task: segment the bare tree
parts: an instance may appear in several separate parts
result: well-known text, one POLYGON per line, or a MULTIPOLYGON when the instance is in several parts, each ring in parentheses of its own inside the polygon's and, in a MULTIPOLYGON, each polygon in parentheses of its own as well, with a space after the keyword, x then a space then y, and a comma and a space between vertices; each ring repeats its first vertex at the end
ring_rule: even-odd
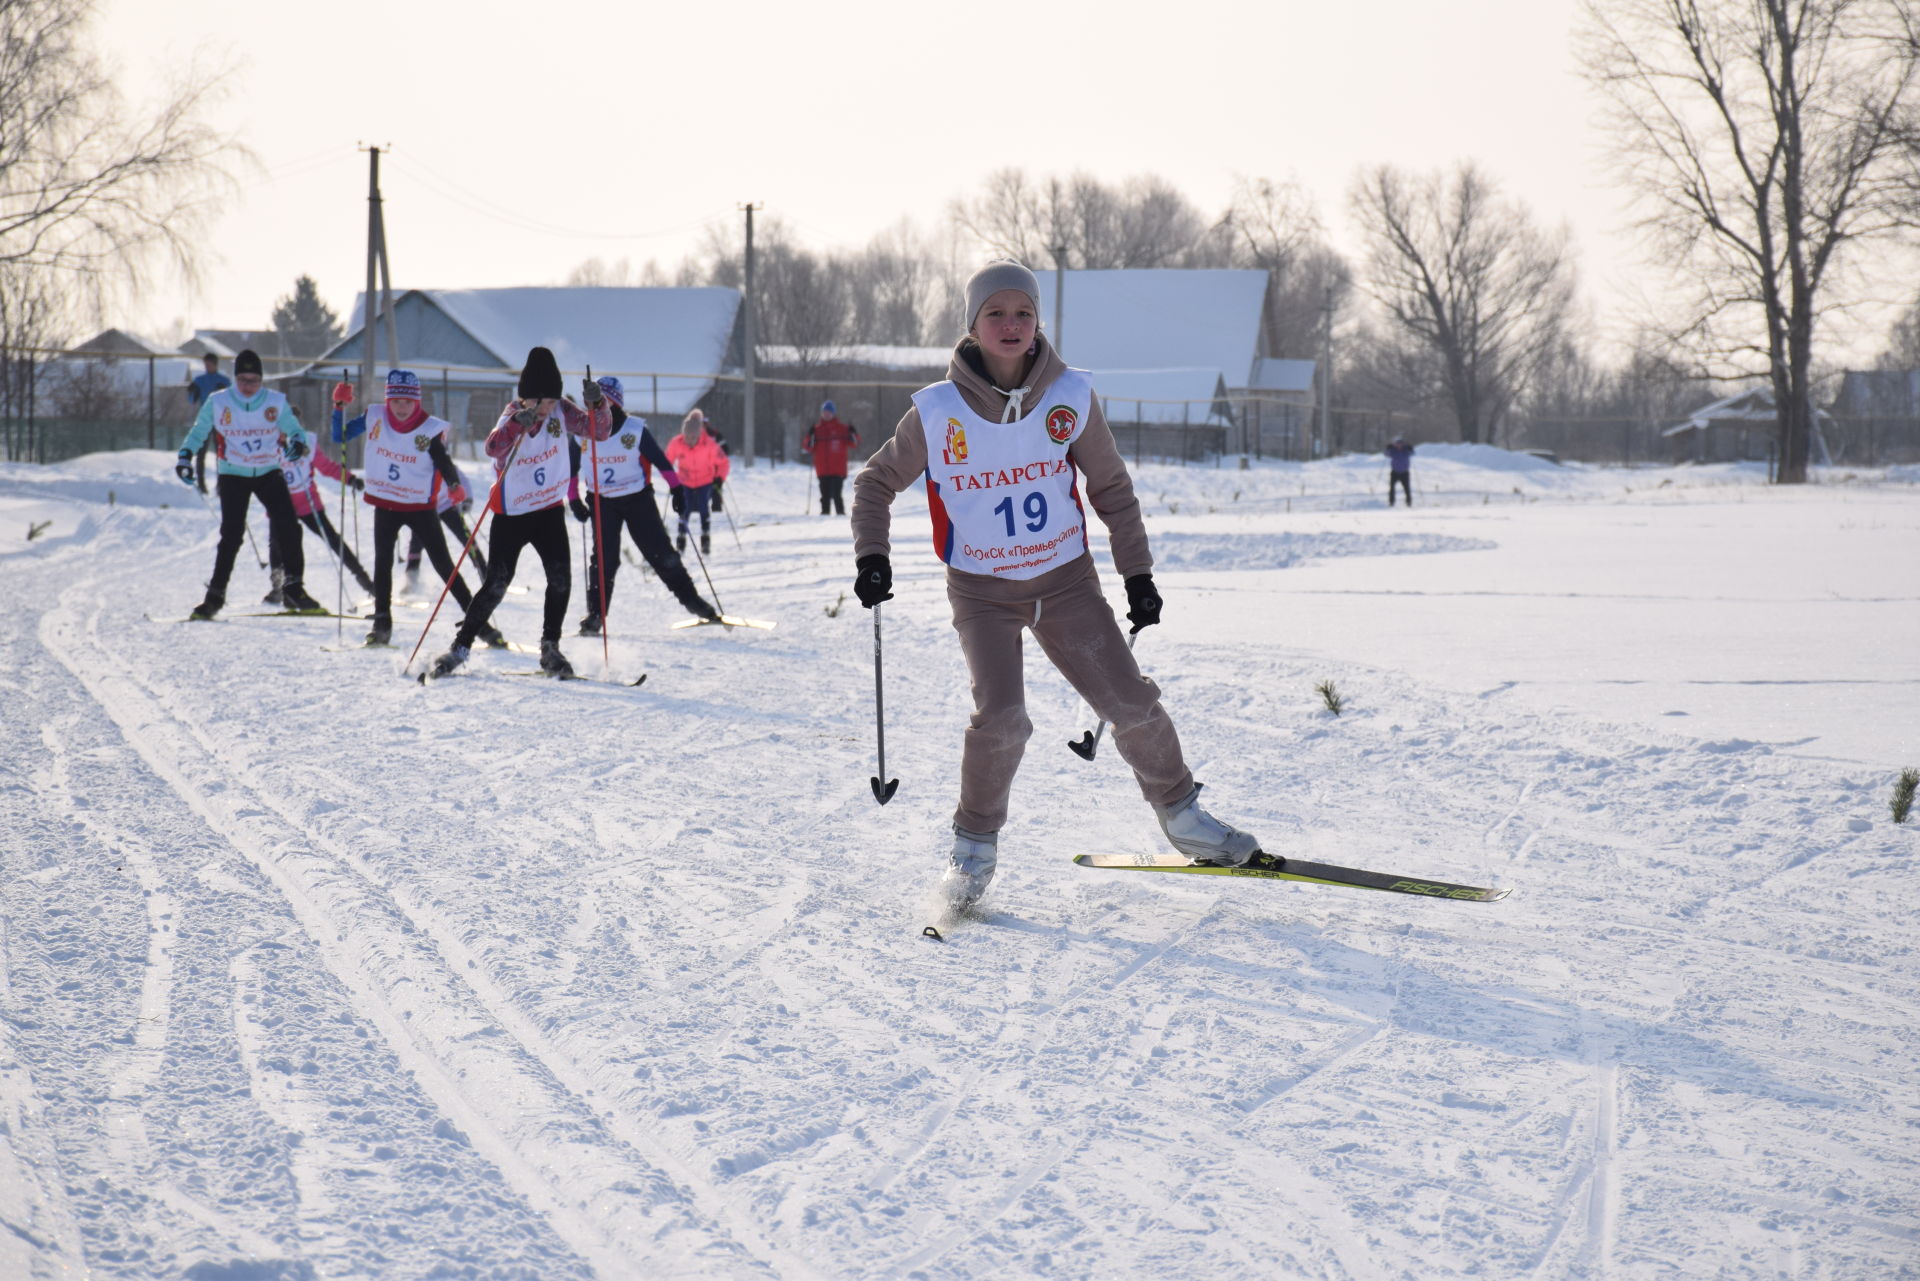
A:
POLYGON ((5 0, 0 3, 0 262, 21 269, 55 272, 97 304, 114 288, 138 288, 142 272, 159 258, 191 275, 196 259, 196 236, 212 199, 226 182, 225 160, 245 155, 202 121, 220 77, 194 73, 158 104, 132 109, 122 100, 113 76, 83 44, 94 10, 94 0, 5 0))
POLYGON ((1053 266, 1055 247, 1064 248, 1066 266, 1076 269, 1146 268, 1190 265, 1188 259, 1205 245, 1208 221, 1174 186, 1149 174, 1110 186, 1087 174, 1034 180, 1020 169, 1003 169, 988 176, 985 192, 971 200, 956 200, 952 206, 953 221, 988 248, 1039 268, 1053 266))
MULTIPOLYGON (((832 260, 800 245, 783 219, 771 215, 755 222, 755 300, 756 346, 791 346, 801 365, 815 364, 848 338, 850 302, 847 282, 832 260)), ((703 236, 694 283, 740 288, 744 286, 744 232, 739 226, 710 227, 703 236)))
POLYGON ((1237 178, 1231 206, 1207 235, 1206 248, 1190 265, 1254 268, 1269 272, 1263 308, 1263 333, 1265 352, 1277 356, 1308 356, 1316 352, 1329 299, 1337 312, 1345 307, 1353 287, 1351 271, 1344 259, 1329 245, 1312 196, 1295 182, 1237 178))
POLYGON ((1727 376, 1766 376, 1778 407, 1779 481, 1805 482, 1810 452, 1816 324, 1827 309, 1841 260, 1855 247, 1896 235, 1903 217, 1901 179, 1920 58, 1912 0, 1590 0, 1583 63, 1610 106, 1619 169, 1640 199, 1659 261, 1683 269, 1685 320, 1681 332, 1727 376))
POLYGON ((1385 341, 1403 344, 1394 359, 1383 362, 1414 386, 1443 391, 1463 442, 1491 441, 1512 404, 1565 333, 1573 304, 1574 284, 1566 231, 1541 232, 1523 205, 1500 198, 1494 182, 1468 161, 1448 175, 1411 176, 1385 165, 1363 173, 1351 191, 1350 206, 1367 242, 1367 262, 1361 285, 1383 311, 1389 326, 1385 341))

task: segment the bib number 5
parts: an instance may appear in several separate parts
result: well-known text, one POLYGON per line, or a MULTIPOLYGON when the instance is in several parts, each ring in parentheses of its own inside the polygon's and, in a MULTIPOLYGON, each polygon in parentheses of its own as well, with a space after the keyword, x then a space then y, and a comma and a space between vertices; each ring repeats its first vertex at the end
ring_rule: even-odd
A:
MULTIPOLYGON (((1038 533, 1046 527, 1048 515, 1048 507, 1044 493, 1037 491, 1028 494, 1020 507, 1026 519, 1024 528, 1031 533, 1038 533)), ((992 509, 995 514, 1003 517, 1006 527, 1006 535, 1011 538, 1016 535, 1016 518, 1013 498, 1009 495, 992 509)))

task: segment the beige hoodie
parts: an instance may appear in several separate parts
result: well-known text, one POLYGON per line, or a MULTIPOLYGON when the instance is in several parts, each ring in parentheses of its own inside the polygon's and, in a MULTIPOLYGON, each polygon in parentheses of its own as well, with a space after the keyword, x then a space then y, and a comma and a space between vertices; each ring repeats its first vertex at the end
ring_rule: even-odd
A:
MULTIPOLYGON (((1127 468, 1104 416, 1096 391, 1085 425, 1068 452, 1083 481, 1083 498, 1106 526, 1115 567, 1123 579, 1151 571, 1152 561, 1143 520, 1127 468)), ((890 508, 896 494, 924 479, 927 465, 926 443, 917 408, 909 408, 890 440, 869 458, 854 480, 854 500, 850 518, 857 559, 872 554, 890 555, 890 508)), ((1044 597, 1089 568, 1090 557, 1077 559, 1031 579, 1007 580, 948 567, 948 585, 972 598, 1025 602, 1044 597)), ((949 361, 948 376, 972 409, 993 424, 1000 421, 1009 397, 961 353, 971 340, 962 339, 949 361)), ((1029 408, 1040 402, 1051 384, 1067 367, 1042 333, 1029 375, 1024 405, 1029 408)))

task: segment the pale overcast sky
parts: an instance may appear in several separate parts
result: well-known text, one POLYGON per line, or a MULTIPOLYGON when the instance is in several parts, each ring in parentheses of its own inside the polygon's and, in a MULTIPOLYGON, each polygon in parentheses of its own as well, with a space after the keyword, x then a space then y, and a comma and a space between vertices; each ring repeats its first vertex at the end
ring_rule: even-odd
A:
POLYGON ((1297 177, 1315 194, 1337 242, 1351 248, 1344 194, 1356 167, 1381 162, 1428 169, 1473 156, 1548 224, 1567 221, 1577 234, 1589 297, 1611 311, 1634 253, 1619 198, 1605 185, 1592 95, 1573 69, 1574 0, 1375 0, 1367 4, 1213 1, 907 5, 891 2, 636 4, 603 0, 337 0, 325 5, 195 0, 104 0, 99 28, 135 96, 203 53, 237 67, 220 118, 261 160, 213 228, 206 285, 157 291, 131 319, 141 328, 266 326, 271 305, 305 271, 344 316, 364 276, 366 142, 393 145, 382 174, 396 287, 556 284, 583 258, 675 261, 712 221, 736 219, 740 201, 759 200, 817 248, 858 244, 906 214, 929 226, 994 168, 1015 164, 1037 174, 1084 169, 1109 180, 1151 171, 1172 180, 1209 213, 1225 207, 1235 175, 1297 177))

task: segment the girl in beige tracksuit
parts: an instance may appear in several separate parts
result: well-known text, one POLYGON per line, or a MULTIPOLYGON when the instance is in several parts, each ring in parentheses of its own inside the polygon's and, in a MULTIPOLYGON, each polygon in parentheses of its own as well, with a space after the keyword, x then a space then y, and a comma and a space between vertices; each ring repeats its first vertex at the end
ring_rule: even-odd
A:
POLYGON ((966 287, 968 332, 956 346, 945 381, 921 390, 889 442, 876 451, 855 480, 851 521, 857 565, 856 594, 866 608, 890 597, 890 510, 894 495, 925 478, 936 550, 947 564, 947 592, 971 679, 975 709, 965 735, 953 850, 941 885, 956 910, 978 899, 993 875, 1011 784, 1032 728, 1023 706, 1022 633, 1030 630, 1049 659, 1113 731, 1114 741, 1175 847, 1200 862, 1238 866, 1258 851, 1258 840, 1207 815, 1154 682, 1141 674, 1104 596, 1089 550, 1085 511, 1089 505, 1107 527, 1115 566, 1124 580, 1133 632, 1158 622, 1162 603, 1152 583, 1147 536, 1131 480, 1086 373, 1068 368, 1038 328, 1038 281, 1024 265, 1002 259, 977 272, 966 287))

